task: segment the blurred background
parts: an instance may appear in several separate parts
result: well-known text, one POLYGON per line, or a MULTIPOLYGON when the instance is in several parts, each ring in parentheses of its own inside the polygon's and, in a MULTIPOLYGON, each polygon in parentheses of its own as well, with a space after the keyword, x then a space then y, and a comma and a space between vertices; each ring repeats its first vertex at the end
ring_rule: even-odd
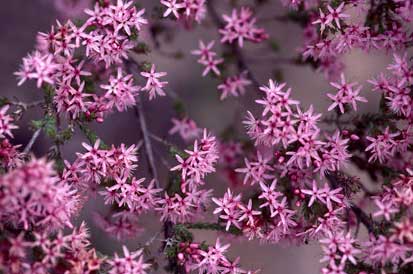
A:
MULTIPOLYGON (((188 30, 179 24, 170 22, 174 28, 173 39, 165 43, 161 43, 161 47, 142 59, 155 63, 159 71, 166 71, 169 84, 166 90, 172 90, 182 98, 190 118, 196 121, 199 127, 206 128, 218 134, 232 124, 241 129, 241 120, 247 109, 254 109, 255 91, 249 89, 244 97, 242 107, 233 96, 221 102, 217 90, 218 80, 209 77, 201 78, 203 68, 189 52, 198 47, 198 40, 208 41, 212 39, 219 40, 216 28, 210 23, 188 30), (176 53, 183 54, 179 59, 167 57, 176 53)), ((22 58, 33 49, 37 31, 47 32, 56 19, 81 18, 83 9, 90 6, 90 0, 18 0, 8 1, 2 0, 0 11, 0 96, 14 97, 23 102, 29 102, 41 98, 42 94, 31 81, 18 88, 13 72, 17 70, 22 58)), ((276 53, 270 52, 266 46, 249 44, 243 49, 247 62, 261 84, 265 84, 281 69, 283 79, 293 90, 292 97, 299 100, 305 108, 312 104, 317 112, 325 113, 329 103, 325 94, 332 90, 323 75, 314 71, 308 66, 298 66, 277 62, 277 58, 295 57, 302 40, 302 29, 294 24, 267 20, 257 24, 266 29, 273 41, 277 41, 280 48, 276 53)), ((283 244, 268 245, 245 241, 241 242, 221 236, 222 240, 231 242, 230 258, 241 256, 241 265, 248 269, 261 269, 263 274, 280 273, 303 274, 319 273, 320 268, 319 259, 322 251, 314 244, 299 246, 283 244)), ((104 212, 102 200, 92 196, 82 211, 79 220, 86 219, 88 225, 91 229, 92 241, 100 252, 110 255, 115 251, 119 251, 121 242, 134 250, 139 243, 147 241, 160 230, 156 216, 145 216, 139 223, 146 229, 136 238, 123 242, 116 241, 96 227, 91 217, 94 211, 104 212)), ((344 57, 346 78, 364 85, 362 95, 368 99, 369 103, 360 105, 362 111, 375 110, 378 106, 379 96, 371 91, 365 81, 382 71, 390 61, 390 56, 376 54, 368 56, 359 51, 355 51, 344 57)), ((128 112, 116 113, 107 118, 102 125, 92 126, 107 144, 137 144, 141 139, 138 120, 133 109, 128 112)), ((150 131, 184 147, 185 146, 179 138, 166 135, 172 125, 170 120, 174 113, 171 100, 166 96, 152 101, 145 101, 144 106, 150 131)), ((18 130, 14 131, 16 143, 26 144, 33 133, 25 125, 31 120, 41 118, 41 110, 30 110, 25 114, 18 130)), ((286 11, 277 0, 269 2, 257 10, 257 16, 264 18, 282 14, 286 11)), ((81 143, 87 140, 81 135, 76 135, 63 149, 64 158, 72 162, 76 151, 82 151, 81 143)), ((215 189, 214 195, 220 196, 229 184, 218 174, 207 179, 208 186, 215 189)), ((50 144, 43 134, 34 147, 34 153, 38 156, 45 155, 50 144)), ((202 231, 195 231, 197 240, 211 243, 216 239, 216 234, 202 231)), ((159 1, 138 1, 141 6, 146 8, 149 20, 152 8, 159 1)), ((145 176, 146 165, 142 155, 138 176, 145 176)), ((155 145, 155 155, 166 157, 165 149, 155 145)), ((152 255, 159 256, 160 236, 152 255)), ((166 168, 159 163, 159 170, 163 171, 160 178, 166 178, 166 168)), ((150 41, 148 33, 144 31, 141 40, 150 41)), ((228 1, 216 1, 225 8, 228 1)), ((252 1, 238 1, 250 5, 252 1)), ((174 164, 173 159, 169 157, 170 165, 174 164)), ((364 176, 354 171, 358 177, 364 176)), ((157 273, 163 273, 161 267, 157 273)), ((219 52, 219 44, 215 47, 219 52)))

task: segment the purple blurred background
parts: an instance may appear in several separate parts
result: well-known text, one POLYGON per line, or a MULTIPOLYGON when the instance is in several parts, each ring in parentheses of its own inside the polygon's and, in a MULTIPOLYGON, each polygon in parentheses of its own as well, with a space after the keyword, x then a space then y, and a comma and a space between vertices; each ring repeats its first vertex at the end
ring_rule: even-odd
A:
MULTIPOLYGON (((196 58, 188 54, 193 49, 197 48, 199 39, 205 40, 219 39, 215 28, 210 23, 205 26, 188 31, 177 25, 173 42, 161 45, 161 51, 154 51, 143 59, 155 63, 160 70, 168 72, 169 88, 183 98, 190 117, 195 120, 200 127, 205 127, 218 134, 236 120, 238 129, 242 127, 240 119, 244 116, 246 108, 254 108, 253 99, 256 95, 250 90, 242 101, 250 103, 241 107, 233 97, 221 102, 216 90, 217 80, 206 77, 201 78, 202 67, 196 63, 196 58), (179 60, 164 57, 166 51, 172 53, 178 50, 184 53, 184 57, 179 60)), ((57 18, 63 21, 66 16, 80 16, 81 10, 89 4, 89 0, 20 0, 4 1, 0 11, 0 64, 0 96, 16 97, 24 103, 41 98, 41 93, 32 82, 17 88, 13 72, 17 70, 23 56, 32 50, 37 31, 47 31, 57 18), (67 5, 71 1, 78 3, 71 8, 67 5)), ((275 69, 283 69, 284 79, 293 90, 292 96, 297 99, 307 108, 311 103, 317 112, 325 112, 329 104, 324 92, 331 91, 327 80, 320 74, 315 72, 309 67, 300 67, 275 63, 277 57, 292 57, 297 55, 296 49, 300 46, 302 35, 300 28, 292 23, 281 23, 272 21, 261 24, 280 45, 282 49, 276 54, 270 53, 261 45, 247 45, 243 50, 251 67, 260 82, 265 85, 275 69)), ((261 268, 263 274, 280 273, 305 274, 318 273, 320 268, 319 259, 321 252, 316 245, 289 246, 285 244, 273 245, 262 245, 256 242, 244 242, 232 241, 231 257, 241 256, 241 263, 245 268, 256 269, 261 268)), ((370 91, 365 81, 383 70, 390 59, 390 56, 367 55, 356 51, 344 58, 347 78, 364 84, 363 94, 370 102, 361 106, 363 111, 377 108, 379 96, 370 91)), ((112 114, 103 125, 92 126, 106 143, 122 143, 131 144, 140 142, 139 125, 134 110, 124 113, 112 114)), ((169 99, 165 97, 144 104, 150 130, 160 136, 166 136, 171 126, 170 119, 174 113, 169 99)), ((104 211, 102 200, 93 198, 87 203, 79 219, 86 218, 92 233, 92 240, 100 252, 110 255, 113 251, 120 250, 120 243, 113 240, 94 225, 90 215, 93 210, 104 211)), ((138 238, 125 242, 132 249, 137 248, 137 243, 146 241, 158 231, 159 226, 154 216, 146 216, 141 222, 147 229, 138 238)), ((81 150, 81 142, 86 140, 80 135, 76 135, 63 149, 64 159, 73 160, 76 152, 81 150)), ((277 1, 271 1, 258 12, 260 16, 266 17, 286 12, 277 1)), ((219 175, 208 178, 210 186, 216 188, 215 195, 220 195, 228 184, 219 175)), ((32 133, 25 126, 15 131, 16 143, 26 144, 32 133)), ((45 154, 49 145, 47 138, 42 137, 34 147, 34 154, 41 156, 45 154)), ((41 110, 30 110, 24 116, 20 125, 41 117, 41 110)), ((197 240, 211 242, 216 238, 216 233, 196 231, 197 240)), ((150 15, 151 8, 157 0, 139 1, 150 15)), ((156 147, 155 152, 157 156, 167 157, 163 148, 156 147)), ((145 176, 145 161, 141 159, 139 175, 145 176)), ((152 251, 155 256, 159 253, 160 240, 152 251)), ((166 137, 173 142, 183 145, 176 137, 166 137)), ((159 165, 159 169, 166 171, 165 166, 159 165)), ((354 170, 353 174, 363 177, 354 170)), ((247 4, 251 1, 238 1, 247 4)), ((142 38, 148 37, 147 32, 142 38)), ((168 158, 173 165, 173 160, 168 158)))

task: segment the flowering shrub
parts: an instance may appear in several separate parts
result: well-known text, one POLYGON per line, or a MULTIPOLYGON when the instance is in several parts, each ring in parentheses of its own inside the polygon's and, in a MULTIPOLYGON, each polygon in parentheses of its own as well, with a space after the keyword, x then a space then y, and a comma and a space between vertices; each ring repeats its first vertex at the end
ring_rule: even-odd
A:
POLYGON ((272 1, 254 1, 247 5, 235 1, 193 0, 157 0, 153 11, 148 12, 137 2, 125 0, 98 0, 85 11, 86 20, 58 22, 47 32, 39 32, 33 51, 24 58, 16 74, 19 86, 33 80, 44 100, 26 103, 2 97, 0 115, 0 273, 158 273, 161 267, 172 273, 258 273, 260 269, 244 270, 239 259, 228 255, 230 235, 245 241, 256 239, 269 244, 289 243, 299 245, 318 241, 320 245, 321 274, 413 273, 413 218, 411 210, 413 203, 413 64, 408 50, 413 46, 413 4, 411 0, 367 1, 362 0, 342 1, 282 0, 288 13, 272 19, 272 24, 290 21, 303 26, 304 42, 296 58, 287 61, 301 66, 309 65, 328 79, 333 87, 324 94, 331 103, 326 118, 312 106, 304 107, 287 84, 275 79, 260 84, 249 65, 243 48, 249 43, 267 43, 270 38, 255 11, 262 5, 271 5, 272 1), (215 26, 217 39, 205 42, 206 37, 195 37, 200 47, 190 52, 204 68, 202 76, 212 76, 220 81, 216 88, 222 100, 241 100, 246 93, 256 94, 255 111, 246 111, 241 123, 245 126, 245 135, 240 132, 219 135, 199 126, 183 109, 185 104, 168 86, 168 74, 151 62, 141 60, 153 45, 158 47, 163 22, 188 29, 204 24, 215 26), (140 217, 147 213, 156 214, 160 231, 149 241, 130 250, 124 245, 122 254, 101 254, 94 246, 85 221, 79 215, 85 203, 93 194, 101 198, 108 214, 95 213, 92 221, 108 235, 120 240, 134 237, 141 232, 140 217), (88 127, 94 122, 103 123, 113 112, 126 112, 133 108, 138 116, 142 141, 136 144, 107 144, 88 127), (393 56, 393 61, 381 74, 361 85, 346 78, 340 58, 355 48, 372 55, 382 51, 393 56), (182 147, 152 133, 143 108, 143 104, 155 104, 164 95, 174 100, 176 112, 169 135, 178 134, 188 147, 182 147), (23 112, 35 106, 43 110, 43 119, 32 121, 33 135, 27 144, 15 144, 14 135, 23 112), (60 150, 76 132, 81 132, 88 140, 66 159, 60 150), (377 112, 358 113, 370 88, 382 98, 377 112), (223 173, 230 183, 222 196, 212 189, 207 178, 213 173, 223 173), (47 155, 37 158, 30 152, 42 131, 52 143, 47 155), (194 237, 193 229, 220 231, 214 245, 194 237), (352 166, 380 187, 374 192, 359 178, 351 175, 346 166, 352 166), (167 147, 174 158, 173 164, 153 153, 154 144, 167 147), (161 257, 150 253, 148 246, 157 244, 161 238, 161 257), (151 29, 150 42, 142 39, 145 28, 151 29), (147 164, 140 166, 138 153, 147 159, 147 164), (138 171, 147 168, 147 178, 140 178, 138 171), (168 173, 167 179, 160 175, 160 169, 168 173))

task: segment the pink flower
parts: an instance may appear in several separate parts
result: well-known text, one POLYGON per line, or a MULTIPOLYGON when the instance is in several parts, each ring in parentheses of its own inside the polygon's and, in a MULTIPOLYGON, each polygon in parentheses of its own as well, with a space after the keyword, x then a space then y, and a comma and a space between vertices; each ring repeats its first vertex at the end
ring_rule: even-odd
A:
POLYGON ((341 29, 340 22, 343 18, 346 18, 350 16, 348 15, 343 13, 343 9, 345 4, 343 1, 336 9, 332 8, 329 4, 327 7, 329 13, 327 17, 329 22, 335 22, 337 28, 340 29, 341 29))
POLYGON ((118 111, 125 111, 129 107, 135 105, 136 103, 135 97, 140 89, 140 87, 134 85, 133 80, 133 75, 129 74, 124 76, 121 68, 118 68, 116 78, 110 75, 109 84, 105 85, 101 85, 102 89, 106 90, 104 98, 108 100, 108 108, 116 107, 118 111))
POLYGON ((33 159, 29 162, 24 164, 19 164, 14 170, 0 177, 0 206, 4 209, 0 214, 1 221, 10 223, 17 227, 22 227, 26 230, 35 227, 40 227, 48 230, 52 230, 66 226, 71 226, 70 218, 78 211, 78 197, 75 190, 68 184, 57 177, 56 173, 53 169, 53 163, 42 159, 33 159))
POLYGON ((231 95, 231 96, 238 97, 239 95, 243 95, 245 92, 245 88, 252 83, 246 78, 247 74, 246 72, 241 73, 241 74, 226 78, 223 83, 218 86, 218 89, 221 93, 220 100, 224 100, 226 98, 231 95))
POLYGON ((6 106, 1 107, 0 112, 0 138, 4 138, 7 136, 11 138, 13 138, 13 135, 11 131, 18 128, 17 126, 13 124, 14 120, 13 117, 5 113, 8 111, 9 107, 9 105, 4 105, 6 106))
POLYGON ((212 52, 212 48, 214 45, 215 41, 210 42, 205 46, 204 42, 200 40, 199 43, 199 48, 200 49, 191 51, 192 55, 199 55, 198 63, 199 63, 205 66, 205 69, 202 75, 202 76, 206 76, 211 70, 217 75, 220 75, 220 72, 217 66, 223 62, 223 59, 216 59, 216 54, 213 50, 212 52))
POLYGON ((186 141, 190 141, 193 140, 198 137, 202 132, 202 130, 197 127, 196 122, 188 118, 176 119, 178 118, 172 118, 173 127, 169 130, 169 134, 173 135, 174 134, 179 133, 180 137, 186 141))
POLYGON ((352 88, 357 84, 356 82, 347 84, 343 74, 341 74, 341 83, 337 83, 331 82, 330 84, 334 87, 338 89, 338 91, 335 95, 331 94, 327 94, 328 97, 333 100, 333 104, 327 110, 330 111, 336 107, 339 107, 340 112, 342 113, 346 112, 344 108, 345 104, 351 104, 354 110, 358 110, 357 109, 356 101, 364 102, 368 101, 363 97, 359 96, 359 93, 362 87, 361 85, 356 88, 352 88))
POLYGON ((190 190, 196 189, 196 187, 203 184, 203 180, 207 174, 211 173, 215 171, 215 167, 214 166, 218 160, 218 147, 216 141, 214 137, 208 134, 205 129, 202 138, 198 140, 195 140, 193 150, 185 150, 188 156, 184 159, 180 156, 176 154, 176 158, 179 164, 171 169, 172 172, 176 170, 181 171, 181 177, 182 179, 181 190, 186 193, 187 186, 190 190))
POLYGON ((375 202, 378 208, 379 208, 373 215, 374 217, 383 216, 385 216, 384 217, 386 221, 390 221, 392 215, 398 212, 399 212, 399 210, 393 206, 393 202, 391 201, 380 201, 379 199, 375 199, 375 202))
POLYGON ((231 44, 233 41, 237 40, 240 47, 243 47, 244 43, 244 40, 248 40, 257 43, 261 42, 269 38, 264 29, 255 27, 256 18, 254 18, 251 10, 243 6, 240 11, 233 9, 231 16, 223 15, 223 17, 226 23, 225 27, 219 30, 222 36, 221 40, 222 44, 226 42, 231 44))
POLYGON ((376 138, 368 136, 365 138, 372 143, 364 150, 371 153, 369 160, 371 162, 377 160, 381 163, 383 163, 390 158, 394 154, 396 146, 396 141, 393 139, 399 135, 399 133, 390 133, 388 126, 383 133, 384 134, 378 135, 376 138))
POLYGON ((179 18, 179 14, 178 10, 183 8, 185 7, 185 3, 177 3, 177 0, 162 0, 161 3, 161 4, 166 6, 167 8, 168 9, 164 12, 163 17, 167 17, 171 14, 173 14, 177 19, 179 18))
POLYGON ((159 80, 159 78, 167 75, 167 73, 165 72, 155 72, 155 66, 153 63, 151 69, 149 72, 141 72, 141 75, 146 78, 147 78, 146 86, 141 89, 149 92, 149 98, 150 100, 154 99, 157 95, 160 96, 164 96, 166 95, 163 89, 168 83, 169 82, 163 82, 159 80))
POLYGON ((212 49, 214 46, 215 42, 214 40, 210 41, 206 46, 202 40, 199 40, 199 49, 195 50, 192 50, 191 53, 193 55, 199 55, 199 60, 206 60, 216 56, 216 54, 212 49))
POLYGON ((146 269, 150 268, 151 265, 143 262, 143 257, 142 253, 143 251, 142 249, 132 252, 129 251, 126 246, 122 246, 124 257, 120 257, 116 252, 113 259, 107 261, 110 266, 109 274, 118 274, 122 273, 127 274, 147 274, 146 269))

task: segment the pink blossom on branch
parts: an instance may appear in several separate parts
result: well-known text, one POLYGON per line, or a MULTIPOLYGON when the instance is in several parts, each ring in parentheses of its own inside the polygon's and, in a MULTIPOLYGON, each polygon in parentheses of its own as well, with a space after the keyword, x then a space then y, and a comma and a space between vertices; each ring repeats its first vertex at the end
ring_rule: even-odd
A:
POLYGON ((159 79, 159 78, 167 75, 167 73, 165 72, 157 72, 155 71, 156 67, 153 63, 149 72, 141 72, 141 76, 147 78, 146 83, 146 85, 141 89, 149 92, 149 96, 150 100, 154 99, 157 96, 164 96, 166 95, 163 89, 168 83, 169 82, 164 81, 164 82, 159 79))
POLYGON ((246 7, 242 7, 239 11, 233 8, 231 15, 223 15, 223 18, 226 23, 225 27, 219 30, 222 37, 221 40, 222 43, 229 43, 231 44, 235 41, 237 41, 239 46, 243 48, 244 40, 251 41, 257 43, 267 40, 268 36, 264 29, 256 27, 256 19, 253 15, 252 10, 246 7))

